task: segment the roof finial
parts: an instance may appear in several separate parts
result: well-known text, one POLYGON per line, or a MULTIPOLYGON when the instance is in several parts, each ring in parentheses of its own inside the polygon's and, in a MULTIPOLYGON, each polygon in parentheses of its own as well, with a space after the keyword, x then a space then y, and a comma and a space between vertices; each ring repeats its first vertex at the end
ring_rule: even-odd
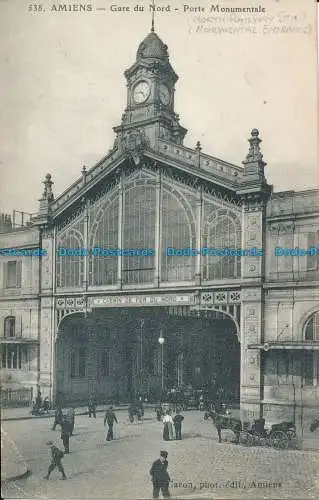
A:
POLYGON ((152 0, 152 17, 151 28, 151 32, 154 32, 154 23, 155 7, 155 0, 152 0))

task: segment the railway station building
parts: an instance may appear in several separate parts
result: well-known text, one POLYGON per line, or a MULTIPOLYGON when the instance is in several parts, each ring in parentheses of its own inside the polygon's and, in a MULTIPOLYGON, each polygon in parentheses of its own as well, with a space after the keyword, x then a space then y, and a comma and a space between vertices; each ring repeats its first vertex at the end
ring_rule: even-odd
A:
POLYGON ((244 141, 248 140, 246 157, 233 164, 205 153, 199 143, 192 149, 183 144, 187 133, 174 109, 174 92, 178 77, 170 63, 167 47, 153 30, 139 45, 135 62, 125 72, 127 99, 122 117, 114 128, 115 142, 104 158, 90 168, 84 168, 78 180, 59 195, 55 193, 51 174, 45 175, 38 213, 19 226, 7 214, 1 217, 0 304, 1 381, 2 389, 37 388, 52 401, 85 402, 93 391, 102 402, 116 396, 126 402, 136 393, 146 394, 155 401, 162 389, 189 387, 196 389, 222 386, 228 399, 239 402, 245 416, 275 421, 294 416, 298 420, 304 408, 317 413, 319 400, 319 190, 276 192, 266 179, 267 167, 261 152, 261 139, 258 129, 241 132, 244 141))

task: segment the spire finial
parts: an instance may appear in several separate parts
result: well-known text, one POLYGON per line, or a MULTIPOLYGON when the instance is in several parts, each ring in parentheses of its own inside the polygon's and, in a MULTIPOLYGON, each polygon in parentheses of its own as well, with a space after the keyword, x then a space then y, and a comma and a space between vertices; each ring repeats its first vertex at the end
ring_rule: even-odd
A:
POLYGON ((154 32, 155 31, 154 24, 155 8, 155 0, 152 0, 152 17, 151 28, 151 32, 154 32))
POLYGON ((42 199, 44 199, 48 201, 52 201, 54 200, 54 196, 52 190, 52 186, 54 183, 51 179, 51 174, 47 173, 49 174, 46 174, 45 179, 43 182, 44 186, 44 191, 42 197, 42 199))

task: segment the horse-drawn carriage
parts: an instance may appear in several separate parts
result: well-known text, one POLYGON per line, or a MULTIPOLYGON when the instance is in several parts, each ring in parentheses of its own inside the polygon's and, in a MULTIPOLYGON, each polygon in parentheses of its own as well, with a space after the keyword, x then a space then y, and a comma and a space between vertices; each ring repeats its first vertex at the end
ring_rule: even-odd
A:
POLYGON ((211 418, 217 430, 219 441, 221 443, 221 430, 226 429, 230 430, 235 434, 236 444, 240 443, 247 446, 254 446, 258 445, 267 446, 271 446, 276 449, 284 449, 295 446, 296 432, 296 428, 294 422, 282 422, 271 426, 270 430, 265 429, 265 419, 262 418, 254 420, 252 424, 249 422, 243 422, 230 414, 220 414, 213 410, 206 412, 204 416, 205 421, 206 419, 211 418))
POLYGON ((260 419, 254 420, 254 423, 250 427, 248 423, 244 423, 242 432, 240 434, 240 442, 245 445, 250 446, 254 446, 258 445, 265 446, 270 446, 276 449, 286 449, 289 447, 295 447, 296 429, 294 422, 283 422, 272 425, 270 429, 265 429, 265 420, 261 417, 260 419))

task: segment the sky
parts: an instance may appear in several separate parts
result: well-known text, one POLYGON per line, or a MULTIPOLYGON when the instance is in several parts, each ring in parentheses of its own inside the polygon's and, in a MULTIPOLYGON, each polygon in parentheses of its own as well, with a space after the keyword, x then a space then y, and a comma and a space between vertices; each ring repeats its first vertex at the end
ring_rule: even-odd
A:
MULTIPOLYGON (((171 65, 179 76, 175 94, 175 110, 180 116, 180 123, 189 130, 183 143, 192 149, 199 139, 204 152, 241 166, 248 151, 248 138, 253 128, 259 128, 268 182, 274 185, 274 191, 311 189, 318 186, 319 172, 318 135, 318 70, 316 32, 316 1, 309 0, 266 0, 259 2, 266 12, 258 14, 241 13, 232 18, 220 9, 226 7, 248 7, 260 5, 252 1, 229 0, 210 2, 204 0, 187 5, 204 8, 205 12, 184 12, 184 3, 177 0, 170 3, 158 0, 156 6, 171 9, 155 14, 155 30, 168 47, 171 65), (218 6, 219 12, 209 12, 211 5, 218 6)), ((14 209, 33 213, 38 210, 38 201, 43 191, 42 181, 47 173, 51 173, 54 182, 53 189, 56 197, 81 175, 81 166, 91 167, 112 148, 114 137, 112 127, 118 125, 126 104, 126 81, 123 72, 134 63, 138 46, 150 30, 151 20, 149 2, 96 0, 92 3, 92 12, 57 12, 52 10, 53 1, 43 0, 44 12, 29 11, 29 2, 22 0, 0 0, 0 79, 1 91, 0 130, 0 211, 10 213, 14 209), (130 8, 130 12, 111 12, 111 5, 130 8), (133 11, 136 4, 145 9, 141 12, 133 11)))

